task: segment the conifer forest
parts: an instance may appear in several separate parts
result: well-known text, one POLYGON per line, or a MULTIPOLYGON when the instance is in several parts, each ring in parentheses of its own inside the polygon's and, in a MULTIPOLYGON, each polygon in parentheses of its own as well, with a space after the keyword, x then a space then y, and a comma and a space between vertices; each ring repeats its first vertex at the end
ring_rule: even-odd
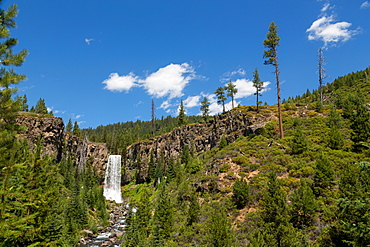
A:
MULTIPOLYGON (((62 131, 83 143, 99 143, 106 147, 109 154, 121 155, 122 190, 123 205, 104 199, 104 172, 93 163, 94 157, 86 158, 80 167, 82 157, 67 150, 67 142, 60 140, 60 156, 47 155, 41 136, 32 144, 23 137, 28 127, 17 124, 18 118, 57 121, 41 97, 35 106, 27 105, 27 95, 19 96, 17 85, 26 79, 26 75, 18 74, 16 69, 24 63, 29 51, 14 49, 19 41, 11 35, 18 11, 15 5, 0 12, 0 246, 8 247, 39 246, 206 246, 225 247, 238 246, 257 247, 324 246, 353 247, 370 246, 370 81, 370 67, 339 77, 326 84, 280 101, 278 105, 263 104, 263 83, 256 68, 254 75, 256 105, 239 105, 216 116, 209 116, 209 100, 204 96, 201 108, 202 116, 187 116, 181 103, 178 116, 156 117, 152 108, 152 121, 121 122, 95 128, 81 128, 70 120, 64 124, 62 131), (124 227, 114 236, 105 238, 97 245, 86 245, 87 239, 97 238, 100 232, 112 226, 112 218, 118 208, 124 216, 124 227), (174 142, 197 127, 215 138, 206 143, 198 132, 175 148, 174 142), (243 131, 249 126, 237 126, 239 118, 248 119, 255 128, 251 131, 243 131), (215 128, 222 118, 227 120, 226 127, 215 128), (167 139, 166 149, 153 144, 167 139), (146 152, 134 147, 154 145, 146 152), (219 134, 230 126, 239 129, 219 134), (116 238, 115 244, 109 238, 116 238)), ((272 23, 264 44, 266 48, 264 55, 266 65, 273 65, 278 82, 279 70, 277 56, 273 53, 279 41, 276 31, 276 24, 272 23)), ((221 106, 237 93, 235 86, 230 82, 227 87, 214 88, 221 106)))

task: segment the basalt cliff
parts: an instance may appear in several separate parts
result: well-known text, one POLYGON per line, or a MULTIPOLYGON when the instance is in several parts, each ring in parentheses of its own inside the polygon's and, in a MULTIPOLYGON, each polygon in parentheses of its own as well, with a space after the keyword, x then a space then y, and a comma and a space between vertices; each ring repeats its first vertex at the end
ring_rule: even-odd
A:
POLYGON ((161 157, 168 161, 170 157, 179 158, 185 146, 188 146, 188 149, 193 151, 198 154, 218 146, 222 138, 226 139, 228 143, 233 143, 238 137, 254 134, 257 130, 261 128, 274 117, 272 116, 255 118, 247 116, 247 114, 240 111, 232 111, 219 115, 217 115, 207 123, 201 123, 189 125, 177 128, 167 134, 148 140, 139 142, 132 145, 127 148, 124 167, 125 171, 124 174, 123 183, 128 183, 135 179, 140 183, 148 180, 148 166, 152 152, 155 160, 159 160, 161 157))
POLYGON ((48 118, 26 114, 21 114, 17 119, 18 124, 25 127, 25 130, 19 135, 26 139, 31 149, 34 149, 38 142, 42 147, 42 155, 53 156, 58 163, 63 158, 72 158, 76 163, 75 165, 82 169, 87 161, 91 161, 92 166, 96 167, 98 174, 101 179, 104 179, 105 168, 108 156, 108 150, 104 143, 94 143, 90 142, 86 139, 84 140, 77 137, 68 132, 64 131, 64 124, 62 119, 57 117, 48 118))

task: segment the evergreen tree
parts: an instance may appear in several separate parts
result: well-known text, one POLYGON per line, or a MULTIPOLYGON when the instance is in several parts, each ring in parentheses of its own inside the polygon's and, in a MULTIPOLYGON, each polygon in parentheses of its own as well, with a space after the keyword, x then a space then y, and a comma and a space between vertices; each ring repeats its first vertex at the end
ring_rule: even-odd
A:
POLYGON ((273 65, 275 68, 276 83, 277 87, 278 109, 279 124, 280 138, 284 138, 283 124, 282 119, 281 107, 280 84, 279 73, 280 75, 279 68, 277 52, 277 47, 279 46, 280 38, 278 35, 277 25, 273 22, 271 22, 269 28, 266 38, 263 42, 263 45, 268 49, 264 51, 263 58, 268 58, 264 62, 265 65, 273 65))
POLYGON ((258 69, 256 68, 253 74, 253 78, 252 83, 253 81, 253 87, 257 88, 256 89, 256 92, 253 94, 256 95, 256 104, 257 108, 256 111, 259 112, 259 107, 258 107, 261 102, 259 100, 259 96, 263 96, 262 95, 261 91, 262 92, 264 88, 264 84, 261 80, 259 76, 258 69))
POLYGON ((181 155, 181 163, 185 165, 186 167, 189 164, 191 156, 190 157, 190 153, 188 145, 184 145, 181 155))
POLYGON ((343 120, 341 116, 336 110, 335 108, 331 108, 331 109, 328 115, 328 122, 327 124, 330 129, 328 133, 328 147, 332 149, 338 150, 342 148, 344 144, 345 141, 341 131, 339 130, 341 129, 343 124, 343 120))
POLYGON ((18 40, 10 37, 10 33, 9 29, 14 28, 16 25, 14 19, 18 14, 17 5, 12 5, 6 10, 0 9, 0 61, 1 65, 0 74, 0 130, 9 129, 14 129, 14 124, 17 113, 21 108, 19 102, 15 101, 12 97, 17 91, 16 85, 25 79, 25 75, 16 74, 14 69, 11 67, 17 66, 21 66, 25 59, 28 53, 27 50, 23 50, 17 53, 13 53, 13 48, 18 42, 18 40))
POLYGON ((230 97, 231 97, 232 107, 233 110, 234 106, 234 97, 238 91, 238 89, 237 89, 235 84, 230 80, 230 81, 226 86, 225 88, 227 92, 227 96, 230 97))
POLYGON ((172 232, 173 222, 173 208, 171 200, 166 187, 166 183, 161 183, 159 187, 159 191, 155 205, 155 210, 153 218, 152 227, 152 233, 151 246, 164 246, 164 242, 170 238, 172 232))
POLYGON ((210 214, 209 236, 209 240, 210 246, 219 247, 227 247, 234 246, 234 238, 231 229, 231 224, 228 219, 226 213, 226 209, 220 205, 218 204, 217 204, 212 207, 210 214))
POLYGON ((150 158, 148 166, 148 177, 149 181, 151 181, 155 180, 156 166, 154 158, 154 152, 152 148, 150 155, 150 158))
POLYGON ((40 98, 37 103, 34 110, 35 110, 35 113, 40 114, 48 114, 48 112, 44 99, 40 98))
POLYGON ((301 180, 301 184, 299 188, 293 192, 291 199, 291 213, 293 226, 302 229, 305 227, 311 226, 314 217, 317 209, 317 203, 314 195, 312 190, 305 180, 301 180))
POLYGON ((370 242, 370 214, 369 216, 370 208, 370 163, 365 162, 354 164, 348 164, 343 171, 343 175, 340 180, 339 185, 340 198, 338 201, 339 210, 338 211, 338 221, 334 228, 336 232, 336 236, 340 242, 337 246, 368 246, 370 242))
POLYGON ((178 122, 178 126, 182 126, 186 124, 186 116, 184 107, 182 99, 180 105, 179 109, 178 122))
POLYGON ((262 213, 262 218, 264 222, 263 228, 265 233, 265 240, 268 246, 279 246, 277 247, 295 246, 295 232, 293 227, 290 222, 289 212, 286 200, 286 196, 285 192, 281 188, 280 183, 275 173, 273 172, 269 174, 268 186, 266 191, 263 197, 263 205, 264 209, 262 213))
POLYGON ((73 129, 72 133, 77 136, 81 138, 82 137, 82 133, 81 129, 80 129, 78 124, 76 120, 73 127, 73 129))
POLYGON ((237 208, 240 209, 244 208, 248 203, 248 202, 250 199, 250 191, 248 183, 242 178, 238 179, 237 178, 232 188, 233 190, 233 194, 232 198, 237 208))
POLYGON ((225 103, 226 99, 225 94, 225 88, 223 87, 218 87, 215 92, 215 93, 217 97, 217 102, 220 106, 221 103, 223 107, 223 113, 225 113, 225 103))
POLYGON ((170 158, 167 165, 166 176, 169 183, 172 179, 176 178, 176 174, 175 163, 173 157, 170 157, 170 158))
POLYGON ((70 118, 66 126, 66 131, 72 132, 71 131, 73 130, 73 126, 72 121, 70 118))
POLYGON ((151 115, 152 117, 151 119, 152 137, 156 136, 155 135, 155 119, 156 121, 155 116, 155 110, 154 99, 152 99, 152 104, 151 115))
POLYGON ((209 115, 209 109, 210 103, 207 97, 204 97, 202 101, 201 100, 201 105, 200 109, 202 113, 202 117, 206 123, 209 115))
POLYGON ((300 126, 297 126, 294 132, 291 144, 291 153, 294 154, 300 154, 308 150, 308 140, 301 129, 300 126))
POLYGON ((21 111, 27 112, 29 111, 28 107, 29 107, 27 103, 27 96, 25 95, 21 96, 18 96, 16 100, 19 101, 22 106, 21 107, 21 111))
POLYGON ((330 189, 331 189, 334 184, 333 182, 334 178, 334 173, 333 168, 331 164, 327 158, 322 154, 317 158, 316 162, 316 166, 313 185, 313 189, 314 193, 317 197, 320 196, 324 196, 326 191, 330 189))
POLYGON ((190 226, 194 223, 196 223, 199 221, 200 211, 200 207, 197 196, 196 196, 195 192, 192 192, 190 196, 190 202, 189 206, 188 213, 187 225, 190 226))
POLYGON ((355 109, 355 113, 353 115, 351 125, 352 133, 351 140, 354 142, 355 146, 355 150, 359 150, 361 142, 366 142, 369 140, 370 136, 370 111, 363 105, 357 105, 355 109))

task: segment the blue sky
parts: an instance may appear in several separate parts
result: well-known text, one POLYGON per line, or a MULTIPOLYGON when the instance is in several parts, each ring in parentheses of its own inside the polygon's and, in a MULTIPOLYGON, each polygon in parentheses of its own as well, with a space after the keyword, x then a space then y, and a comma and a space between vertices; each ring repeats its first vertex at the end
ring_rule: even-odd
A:
POLYGON ((267 0, 157 0, 76 0, 52 1, 48 0, 16 1, 3 0, 3 8, 17 2, 20 11, 16 20, 18 28, 12 30, 12 36, 20 39, 16 49, 28 49, 30 54, 22 67, 16 68, 17 73, 27 74, 27 80, 19 84, 19 95, 26 94, 30 105, 35 105, 40 96, 57 116, 79 122, 82 128, 128 121, 151 120, 151 99, 155 100, 156 118, 170 115, 176 116, 180 100, 184 101, 188 115, 199 115, 199 103, 205 95, 212 101, 211 110, 214 114, 223 109, 214 102, 214 91, 231 80, 237 85, 239 92, 235 102, 245 105, 256 104, 251 83, 253 71, 258 68, 261 79, 266 82, 267 88, 261 100, 276 105, 275 81, 272 66, 263 65, 263 44, 270 22, 274 21, 279 26, 280 45, 278 54, 281 74, 282 98, 303 94, 307 88, 316 90, 318 83, 317 52, 320 47, 324 48, 326 74, 331 76, 326 80, 331 83, 336 77, 369 67, 370 45, 370 1, 358 0, 306 1, 288 0, 275 1, 267 0))

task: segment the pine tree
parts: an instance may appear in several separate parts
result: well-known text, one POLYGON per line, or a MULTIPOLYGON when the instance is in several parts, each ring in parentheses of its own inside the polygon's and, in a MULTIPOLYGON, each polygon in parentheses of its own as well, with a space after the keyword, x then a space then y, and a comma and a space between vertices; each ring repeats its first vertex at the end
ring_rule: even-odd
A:
POLYGON ((154 99, 152 99, 152 103, 151 116, 151 123, 152 133, 152 137, 156 136, 155 135, 155 110, 154 99))
POLYGON ((238 179, 237 178, 232 188, 233 190, 233 195, 232 197, 233 201, 238 209, 242 209, 243 208, 249 203, 250 197, 250 191, 248 183, 242 178, 238 179))
POLYGON ((182 126, 186 124, 186 116, 184 107, 183 102, 181 99, 179 110, 178 121, 178 126, 182 126))
POLYGON ((40 114, 47 114, 48 112, 44 99, 40 98, 37 103, 35 107, 35 113, 40 114))
POLYGON ((173 208, 171 200, 166 187, 166 183, 161 183, 159 187, 159 191, 155 205, 155 210, 153 218, 152 227, 152 233, 151 246, 164 246, 164 241, 169 239, 171 235, 172 231, 173 223, 173 208))
POLYGON ((333 106, 330 111, 328 115, 328 120, 327 124, 330 129, 328 133, 328 147, 332 149, 339 150, 343 147, 344 143, 344 138, 340 129, 341 129, 343 124, 343 120, 341 116, 336 110, 333 106))
POLYGON ((369 140, 370 136, 370 111, 363 105, 357 105, 355 109, 355 111, 353 115, 351 125, 352 133, 351 140, 354 142, 355 146, 355 150, 358 150, 357 151, 361 149, 361 142, 366 142, 369 140))
POLYGON ((71 131, 73 130, 73 126, 72 121, 70 118, 66 126, 66 131, 72 132, 71 131))
POLYGON ((221 103, 223 107, 223 113, 225 113, 225 103, 226 99, 225 94, 225 88, 223 87, 218 87, 215 92, 215 93, 217 97, 217 102, 220 106, 221 103))
POLYGON ((219 247, 227 247, 234 246, 234 239, 233 235, 231 231, 231 224, 228 219, 226 213, 226 209, 222 206, 218 204, 214 204, 210 212, 210 221, 208 229, 209 229, 209 240, 210 246, 219 247))
POLYGON ((235 84, 230 80, 230 81, 226 86, 225 88, 227 92, 227 96, 230 97, 231 97, 232 107, 233 110, 234 106, 234 97, 238 91, 238 89, 237 89, 235 84))
POLYGON ((300 126, 297 126, 294 132, 291 144, 291 153, 294 154, 300 154, 308 150, 308 140, 301 129, 300 126))
POLYGON ((29 111, 28 107, 29 107, 27 103, 27 96, 25 95, 21 96, 18 96, 16 99, 16 101, 19 101, 22 106, 21 109, 21 111, 27 112, 29 111))
POLYGON ((81 138, 82 136, 82 132, 77 122, 78 121, 75 121, 72 132, 73 134, 81 138))
POLYGON ((207 97, 204 97, 202 101, 201 100, 201 105, 200 109, 202 113, 202 117, 206 123, 209 115, 209 109, 210 103, 207 97))
POLYGON ((256 104, 257 108, 256 111, 259 112, 259 107, 258 107, 261 102, 259 100, 259 96, 263 96, 262 95, 261 91, 262 92, 264 88, 264 84, 260 79, 258 71, 258 69, 256 68, 253 74, 253 78, 252 83, 253 81, 253 87, 257 88, 256 89, 256 92, 253 94, 256 95, 256 104))
POLYGON ((301 180, 301 184, 299 188, 293 192, 291 199, 291 213, 293 226, 302 229, 305 227, 311 226, 314 217, 317 209, 317 203, 314 195, 312 189, 308 186, 307 181, 301 180))
POLYGON ((195 193, 196 192, 192 192, 190 196, 190 202, 189 206, 188 213, 187 225, 190 226, 194 223, 196 223, 199 221, 200 211, 200 205, 198 201, 198 199, 195 193))
POLYGON ((316 163, 316 168, 314 177, 313 188, 314 193, 317 197, 320 196, 324 196, 326 191, 331 189, 333 187, 334 183, 333 184, 334 178, 334 171, 332 166, 328 159, 322 154, 317 158, 316 163))
POLYGON ((369 200, 370 202, 370 164, 366 162, 362 162, 354 164, 347 164, 343 170, 343 175, 340 180, 339 185, 340 198, 338 201, 338 221, 334 228, 339 239, 341 246, 367 246, 370 242, 370 236, 369 232, 370 226, 370 219, 369 215, 370 207, 369 200))
POLYGON ((16 24, 14 20, 18 12, 17 5, 12 5, 6 10, 0 9, 0 62, 1 66, 0 73, 0 130, 9 129, 14 129, 14 123, 17 116, 17 112, 21 110, 19 102, 15 101, 12 97, 17 91, 16 85, 25 79, 25 75, 16 74, 14 69, 11 67, 17 66, 21 66, 25 59, 28 53, 26 49, 14 54, 13 51, 14 46, 18 43, 18 40, 10 37, 10 28, 15 28, 16 24))
POLYGON ((290 219, 288 207, 286 200, 286 196, 285 192, 281 188, 280 183, 275 173, 273 172, 269 174, 268 186, 266 191, 263 197, 263 205, 264 209, 262 213, 262 217, 264 224, 265 240, 268 246, 277 246, 279 247, 294 246, 295 242, 295 232, 293 227, 290 222, 290 219))
POLYGON ((277 52, 277 47, 279 46, 280 38, 278 35, 277 25, 273 22, 271 22, 269 28, 266 38, 263 42, 263 45, 268 49, 264 51, 263 58, 268 58, 264 62, 265 65, 273 65, 275 68, 275 72, 277 89, 278 109, 279 124, 280 138, 284 138, 283 124, 282 120, 281 105, 280 84, 279 73, 280 75, 279 68, 277 52))

